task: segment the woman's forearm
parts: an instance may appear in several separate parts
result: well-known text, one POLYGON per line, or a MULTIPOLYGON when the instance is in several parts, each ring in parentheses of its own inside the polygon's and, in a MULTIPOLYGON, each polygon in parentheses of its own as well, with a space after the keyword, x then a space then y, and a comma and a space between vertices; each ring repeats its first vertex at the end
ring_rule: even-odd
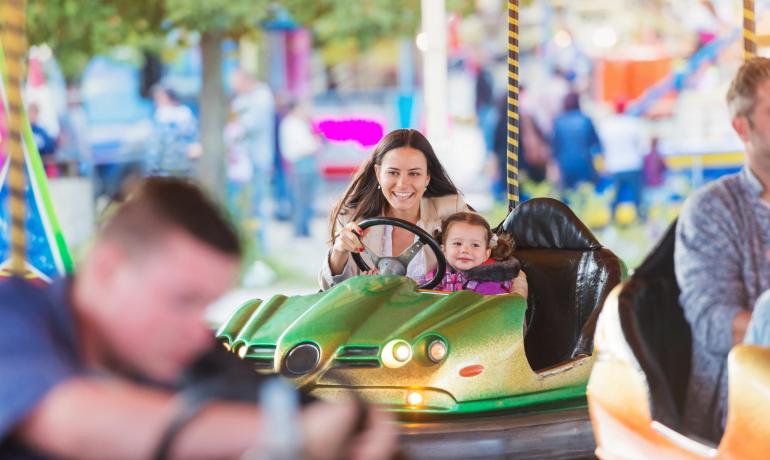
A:
POLYGON ((335 276, 341 274, 346 266, 349 255, 349 251, 338 251, 333 248, 330 252, 329 259, 329 265, 331 272, 331 274, 335 276))

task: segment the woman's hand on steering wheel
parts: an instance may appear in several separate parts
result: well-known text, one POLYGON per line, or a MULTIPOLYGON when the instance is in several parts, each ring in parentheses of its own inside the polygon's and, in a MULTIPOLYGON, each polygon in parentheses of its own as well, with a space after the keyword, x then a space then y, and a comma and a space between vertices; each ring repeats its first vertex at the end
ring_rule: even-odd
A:
POLYGON ((339 254, 356 253, 363 252, 364 246, 360 239, 363 234, 363 230, 354 222, 348 222, 340 231, 335 239, 333 247, 333 251, 339 254))
POLYGON ((428 246, 434 254, 437 264, 436 272, 433 278, 419 285, 419 289, 433 289, 443 278, 446 267, 446 260, 438 243, 426 231, 414 224, 400 219, 385 217, 375 217, 363 220, 356 226, 359 230, 380 225, 388 225, 402 228, 416 235, 416 241, 397 256, 378 256, 362 244, 364 251, 375 266, 371 268, 363 259, 358 251, 353 251, 351 254, 354 261, 363 274, 368 274, 375 269, 383 274, 394 275, 405 275, 407 266, 424 246, 428 246))

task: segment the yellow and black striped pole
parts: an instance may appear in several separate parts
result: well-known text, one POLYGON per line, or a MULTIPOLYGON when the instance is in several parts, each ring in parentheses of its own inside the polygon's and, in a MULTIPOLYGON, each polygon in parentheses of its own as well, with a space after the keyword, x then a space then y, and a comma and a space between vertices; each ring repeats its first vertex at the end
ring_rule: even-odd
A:
POLYGON ((756 28, 755 15, 755 4, 754 0, 743 0, 743 37, 744 61, 756 56, 757 50, 756 28))
POLYGON ((507 183, 509 210, 513 210, 519 203, 519 181, 518 177, 519 133, 519 0, 508 0, 508 61, 507 116, 507 183))
POLYGON ((6 74, 5 87, 8 105, 7 120, 7 138, 10 166, 8 179, 11 223, 11 257, 10 270, 13 275, 24 276, 26 272, 26 236, 25 232, 26 214, 25 192, 26 184, 24 152, 22 143, 23 119, 22 85, 27 54, 26 25, 26 0, 1 0, 0 5, 0 18, 2 25, 0 32, 5 59, 6 74))

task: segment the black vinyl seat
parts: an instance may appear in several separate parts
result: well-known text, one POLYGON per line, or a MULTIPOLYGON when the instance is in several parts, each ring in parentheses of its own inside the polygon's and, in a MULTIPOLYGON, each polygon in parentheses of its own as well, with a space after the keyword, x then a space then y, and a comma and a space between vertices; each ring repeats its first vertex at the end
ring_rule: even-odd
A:
POLYGON ((522 203, 510 213, 496 231, 508 233, 516 243, 515 257, 520 260, 529 284, 529 323, 524 342, 527 356, 533 369, 539 370, 564 362, 581 355, 591 355, 593 351, 593 336, 599 312, 608 294, 625 276, 625 266, 613 252, 603 247, 591 232, 563 202, 548 198, 535 198, 522 203))
POLYGON ((649 387, 652 418, 676 430, 683 430, 682 415, 691 367, 691 331, 678 300, 680 292, 674 272, 675 220, 656 246, 624 285, 618 299, 620 322, 625 338, 644 373, 649 387))

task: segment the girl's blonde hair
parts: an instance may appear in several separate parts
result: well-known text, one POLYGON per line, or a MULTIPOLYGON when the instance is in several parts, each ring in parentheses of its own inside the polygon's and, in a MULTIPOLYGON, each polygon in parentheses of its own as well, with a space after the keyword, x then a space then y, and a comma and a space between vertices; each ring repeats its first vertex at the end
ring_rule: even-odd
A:
POLYGON ((511 258, 515 249, 515 243, 509 235, 504 233, 500 234, 495 234, 486 220, 479 214, 472 212, 465 211, 455 213, 445 218, 442 222, 441 229, 434 232, 434 238, 443 245, 449 229, 453 223, 463 222, 470 225, 483 227, 486 231, 487 236, 486 243, 488 248, 491 248, 491 257, 496 260, 501 261, 511 258))

